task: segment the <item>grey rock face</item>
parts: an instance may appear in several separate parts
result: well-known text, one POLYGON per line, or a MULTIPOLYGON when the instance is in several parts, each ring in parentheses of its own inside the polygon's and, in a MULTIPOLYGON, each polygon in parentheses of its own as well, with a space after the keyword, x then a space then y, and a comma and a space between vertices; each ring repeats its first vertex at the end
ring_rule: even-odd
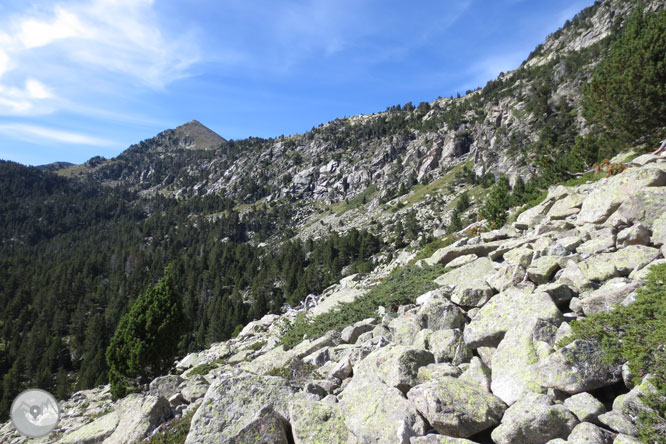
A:
POLYGON ((360 443, 401 444, 409 444, 411 437, 424 435, 426 431, 426 425, 410 401, 405 399, 403 395, 398 389, 388 386, 377 378, 369 377, 362 378, 354 377, 341 394, 339 404, 345 419, 345 424, 360 443))
POLYGON ((534 319, 545 319, 560 320, 562 315, 547 293, 541 293, 533 294, 534 286, 529 284, 518 287, 513 287, 493 297, 490 302, 483 307, 464 330, 464 338, 467 345, 471 348, 477 348, 483 346, 496 346, 501 340, 506 332, 514 325, 534 319))
POLYGON ((297 391, 281 378, 268 376, 260 376, 245 372, 235 374, 226 372, 213 381, 207 392, 202 404, 197 411, 192 420, 190 432, 187 437, 186 444, 203 444, 212 442, 225 443, 235 443, 239 436, 246 433, 246 428, 255 423, 260 419, 255 417, 257 412, 267 407, 271 408, 275 415, 271 414, 272 418, 270 424, 279 423, 279 417, 289 419, 288 403, 297 391))
POLYGON ((415 387, 406 394, 408 398, 436 431, 448 436, 465 438, 498 424, 506 407, 500 400, 477 385, 449 377, 438 378, 415 387))
POLYGON ((176 375, 168 375, 166 376, 158 377, 150 383, 149 388, 149 394, 155 396, 169 398, 180 391, 179 386, 183 380, 180 376, 176 375))
POLYGON ((456 365, 469 361, 472 357, 472 351, 466 345, 461 331, 457 329, 449 329, 445 330, 439 330, 432 333, 429 337, 428 341, 430 350, 434 356, 436 362, 450 362, 456 365))
POLYGON ((439 330, 458 328, 462 328, 466 322, 463 312, 454 304, 442 297, 443 298, 432 299, 423 305, 418 311, 417 316, 420 321, 421 326, 434 331, 439 330))
POLYGON ((397 388, 405 393, 412 387, 417 384, 417 377, 419 368, 434 362, 433 354, 425 350, 421 350, 409 347, 396 345, 390 345, 373 352, 360 362, 355 369, 355 377, 363 378, 376 377, 388 386, 397 388))
POLYGON ((540 384, 545 387, 554 388, 564 392, 574 394, 614 384, 621 379, 621 366, 611 366, 603 361, 603 351, 592 341, 576 340, 570 344, 549 356, 546 360, 539 363, 537 370, 540 384))
POLYGON ((588 422, 582 422, 575 427, 569 436, 567 441, 571 444, 612 444, 615 438, 616 434, 608 431, 588 422))
POLYGON ((295 444, 308 444, 312 443, 331 444, 347 444, 349 439, 349 431, 344 423, 344 419, 339 407, 323 402, 305 399, 298 399, 289 404, 289 410, 291 421, 291 426, 295 444))
POLYGON ((342 342, 349 343, 355 343, 359 336, 362 334, 373 330, 376 322, 373 318, 369 318, 358 322, 350 326, 344 328, 341 333, 341 338, 342 342))
POLYGON ((487 280, 495 274, 495 268, 492 261, 486 257, 482 257, 472 262, 451 271, 437 278, 435 282, 442 287, 454 287, 451 297, 451 301, 459 305, 471 307, 477 306, 481 306, 494 294, 494 290, 488 285, 487 280))
POLYGON ((492 439, 497 444, 513 444, 517 443, 532 444, 544 444, 553 439, 560 438, 566 439, 578 423, 576 417, 565 407, 561 405, 554 405, 547 395, 529 394, 507 409, 500 425, 492 433, 492 439))
POLYGON ((117 407, 118 421, 118 425, 113 434, 104 440, 104 444, 128 444, 133 443, 142 439, 162 422, 169 418, 171 414, 171 410, 168 401, 164 398, 150 395, 144 396, 137 394, 132 394, 120 400, 117 407))
POLYGON ((592 395, 586 392, 583 392, 570 397, 565 400, 564 405, 582 422, 587 422, 596 423, 598 416, 606 412, 604 405, 592 395))

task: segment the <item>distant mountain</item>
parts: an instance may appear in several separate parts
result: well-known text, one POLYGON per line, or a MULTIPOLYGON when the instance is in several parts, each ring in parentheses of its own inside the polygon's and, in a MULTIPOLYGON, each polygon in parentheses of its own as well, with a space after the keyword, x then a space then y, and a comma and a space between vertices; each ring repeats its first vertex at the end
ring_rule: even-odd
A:
MULTIPOLYGON (((597 164, 622 169, 622 165, 609 163, 618 150, 601 142, 600 131, 583 117, 583 93, 637 2, 627 0, 603 0, 586 9, 545 40, 522 65, 462 97, 439 98, 429 102, 399 104, 377 113, 337 119, 290 137, 226 140, 195 120, 130 146, 116 158, 95 157, 80 165, 55 164, 31 168, 8 162, 0 163, 0 370, 2 381, 0 412, 5 414, 14 396, 22 387, 39 386, 66 396, 70 391, 107 383, 106 349, 120 319, 140 293, 159 278, 171 263, 175 285, 190 323, 178 346, 183 354, 231 337, 246 323, 269 312, 280 313, 287 302, 295 306, 309 294, 321 295, 327 286, 352 273, 389 270, 426 257, 453 240, 479 242, 477 233, 506 222, 510 211, 544 197, 549 186, 578 177, 597 164)), ((665 0, 644 1, 647 10, 666 9, 665 0)))
POLYGON ((56 171, 65 168, 70 167, 76 165, 74 164, 69 162, 65 162, 59 161, 58 162, 48 163, 50 164, 39 165, 35 167, 39 169, 46 171, 56 171))

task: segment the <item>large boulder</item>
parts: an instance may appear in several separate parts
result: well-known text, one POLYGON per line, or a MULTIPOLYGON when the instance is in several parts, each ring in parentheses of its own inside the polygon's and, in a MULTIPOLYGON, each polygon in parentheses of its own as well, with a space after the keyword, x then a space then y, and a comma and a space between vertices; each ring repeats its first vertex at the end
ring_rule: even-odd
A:
POLYGON ((403 345, 411 345, 414 341, 417 335, 422 329, 420 321, 414 313, 407 313, 390 321, 388 327, 391 333, 392 338, 395 343, 403 345))
POLYGON ((171 410, 168 402, 165 398, 149 395, 145 396, 138 394, 131 394, 119 401, 116 409, 118 417, 118 424, 114 431, 108 438, 104 440, 103 444, 129 444, 142 440, 146 435, 171 416, 171 410))
POLYGON ((543 256, 532 261, 530 266, 527 269, 527 273, 530 280, 536 284, 545 284, 549 282, 555 273, 560 268, 559 263, 560 258, 553 256, 543 256))
POLYGON ((471 350, 466 346, 462 332, 458 329, 448 329, 446 330, 438 330, 429 335, 428 341, 429 349, 434 356, 435 362, 439 363, 444 362, 450 362, 456 365, 469 361, 473 355, 471 350))
POLYGON ((611 365, 606 362, 601 348, 595 342, 583 340, 575 340, 570 344, 560 349, 538 364, 537 370, 540 384, 545 387, 557 389, 567 393, 574 394, 611 385, 621 380, 621 366, 611 365))
POLYGON ((426 431, 426 424, 413 406, 398 389, 390 387, 377 378, 372 376, 362 377, 354 376, 339 397, 339 404, 345 419, 345 424, 359 442, 365 444, 375 443, 380 444, 409 444, 411 437, 424 435, 426 431))
POLYGON ((167 376, 162 376, 155 379, 150 383, 148 393, 155 396, 167 398, 167 399, 179 392, 179 385, 184 381, 181 377, 177 375, 165 375, 167 376))
POLYGON ((201 405, 193 417, 186 444, 204 444, 212 442, 221 443, 236 443, 239 437, 247 432, 246 428, 257 423, 256 413, 265 408, 270 408, 273 422, 280 423, 280 418, 289 419, 288 404, 298 390, 289 385, 287 381, 278 377, 257 375, 246 372, 222 374, 212 382, 201 405))
POLYGON ((661 252, 657 249, 641 245, 631 245, 631 246, 621 249, 613 253, 605 253, 590 257, 579 264, 583 274, 588 280, 593 281, 602 282, 617 276, 627 276, 633 271, 641 268, 658 258, 661 252))
POLYGON ((582 294, 580 304, 584 314, 587 316, 602 312, 607 312, 611 310, 617 305, 623 302, 627 296, 641 286, 641 282, 633 282, 625 278, 615 278, 608 281, 598 289, 587 294, 582 294))
POLYGON ((496 272, 494 264, 488 257, 482 257, 474 261, 451 271, 435 279, 435 283, 445 288, 453 288, 451 295, 451 301, 459 305, 471 307, 477 306, 481 306, 494 294, 494 290, 488 285, 487 280, 493 276, 496 272))
POLYGON ((596 423, 599 416, 606 412, 606 408, 600 401, 590 394, 586 392, 582 392, 568 398, 564 401, 564 405, 582 422, 589 422, 596 423))
POLYGON ((578 423, 576 418, 564 405, 555 405, 547 395, 527 394, 527 395, 507 409, 499 426, 492 431, 492 439, 497 444, 544 444, 553 439, 560 438, 566 439, 578 423))
POLYGON ((371 353, 357 365, 354 371, 355 377, 369 377, 374 376, 378 378, 387 385, 398 389, 405 393, 412 387, 417 384, 418 369, 435 361, 432 353, 428 351, 399 345, 390 345, 371 353))
POLYGON ((408 398, 437 432, 448 436, 466 438, 489 428, 499 423, 506 407, 500 399, 489 393, 476 384, 463 381, 450 377, 444 377, 424 383, 413 388, 406 394, 408 398))
POLYGON ((375 326, 376 322, 374 318, 367 318, 369 319, 362 320, 344 328, 341 333, 341 338, 342 342, 347 343, 355 343, 360 335, 373 330, 375 326))
POLYGON ((464 331, 464 338, 467 345, 471 348, 486 346, 495 347, 501 340, 507 331, 515 325, 527 322, 531 319, 540 319, 561 320, 562 314, 547 293, 533 293, 534 288, 532 284, 527 283, 516 287, 512 287, 493 297, 473 318, 464 331))
POLYGON ((585 199, 576 220, 577 224, 582 225, 588 223, 602 223, 626 201, 631 196, 637 193, 647 187, 661 186, 666 185, 666 172, 655 168, 637 168, 635 169, 630 169, 621 174, 605 180, 601 182, 601 186, 595 187, 585 199))
POLYGON ((640 222, 648 228, 652 228, 655 221, 661 217, 666 207, 666 187, 660 187, 645 188, 626 199, 618 209, 617 214, 625 220, 631 223, 636 222, 640 222))
POLYGON ((465 325, 466 321, 464 314, 460 308, 445 298, 441 297, 431 299, 421 306, 417 314, 417 318, 420 322, 421 326, 434 331, 455 328, 461 328, 465 325))
POLYGON ((462 438, 455 438, 442 435, 431 434, 421 437, 416 437, 411 439, 410 444, 476 444, 475 442, 462 438))
POLYGON ((616 434, 588 422, 582 422, 575 427, 569 436, 567 440, 569 444, 613 444, 616 434))
POLYGON ((349 441, 349 431, 344 422, 344 419, 338 406, 318 401, 306 399, 298 399, 290 403, 289 410, 292 432, 295 444, 309 444, 313 443, 330 444, 347 444, 349 441))
POLYGON ((539 355, 535 343, 535 338, 544 330, 549 329, 553 338, 557 330, 557 324, 538 319, 533 319, 523 324, 519 324, 510 329, 500 343, 494 355, 491 368, 492 372, 491 387, 492 392, 507 404, 511 405, 530 392, 541 393, 545 391, 539 383, 538 376, 535 365, 539 360, 539 355))
POLYGON ((114 432, 118 424, 118 413, 115 411, 111 411, 105 415, 101 416, 90 423, 72 432, 65 435, 64 437, 57 441, 57 444, 96 444, 102 442, 114 432))

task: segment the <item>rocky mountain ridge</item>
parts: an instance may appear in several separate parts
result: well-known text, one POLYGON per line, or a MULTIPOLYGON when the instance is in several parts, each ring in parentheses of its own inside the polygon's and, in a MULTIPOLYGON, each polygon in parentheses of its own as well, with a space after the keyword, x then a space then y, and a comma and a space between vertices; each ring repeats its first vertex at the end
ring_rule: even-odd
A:
MULTIPOLYGON (((107 386, 76 393, 62 404, 62 420, 54 436, 29 442, 86 443, 133 443, 176 427, 179 421, 191 422, 185 443, 389 443, 412 444, 437 443, 474 444, 638 443, 637 418, 648 409, 640 394, 653 390, 650 374, 637 383, 627 366, 608 364, 598 343, 578 339, 563 346, 572 334, 571 322, 635 302, 635 295, 652 266, 666 263, 666 157, 645 154, 632 160, 624 172, 600 181, 571 187, 553 186, 544 201, 520 215, 512 225, 471 237, 461 234, 458 241, 420 262, 422 267, 438 264, 447 268, 435 281, 437 289, 414 297, 414 304, 381 308, 371 317, 318 337, 306 339, 287 351, 281 341, 286 326, 300 314, 295 309, 283 315, 269 315, 247 325, 236 338, 177 360, 172 374, 154 379, 145 390, 112 403, 107 386)), ((332 311, 341 302, 360 303, 372 287, 415 256, 407 253, 369 274, 348 276, 305 305, 300 312, 314 319, 332 311)), ((2 441, 13 444, 26 442, 6 423, 0 430, 2 441)))

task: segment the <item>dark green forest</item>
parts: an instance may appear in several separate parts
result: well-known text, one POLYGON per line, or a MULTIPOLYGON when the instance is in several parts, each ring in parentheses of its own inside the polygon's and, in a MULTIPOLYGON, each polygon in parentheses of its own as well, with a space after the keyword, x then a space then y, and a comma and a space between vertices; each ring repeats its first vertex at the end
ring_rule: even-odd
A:
POLYGON ((171 262, 174 289, 181 298, 187 327, 178 344, 179 354, 199 349, 212 342, 227 339, 244 324, 269 312, 279 312, 284 303, 296 304, 310 293, 316 293, 340 279, 343 267, 351 265, 353 270, 367 270, 369 258, 381 249, 381 241, 370 233, 352 230, 342 238, 334 234, 327 239, 282 242, 279 246, 255 246, 274 233, 287 232, 292 210, 288 202, 254 209, 242 216, 235 210, 236 202, 217 196, 198 197, 185 201, 157 196, 144 199, 122 187, 111 188, 59 177, 52 173, 8 162, 0 162, 0 185, 2 189, 0 236, 0 371, 3 375, 1 409, 6 414, 12 399, 26 386, 36 386, 53 391, 61 399, 73 391, 106 383, 108 370, 105 351, 120 319, 149 285, 158 281, 167 265, 171 262), (254 242, 247 242, 251 232, 254 242))

